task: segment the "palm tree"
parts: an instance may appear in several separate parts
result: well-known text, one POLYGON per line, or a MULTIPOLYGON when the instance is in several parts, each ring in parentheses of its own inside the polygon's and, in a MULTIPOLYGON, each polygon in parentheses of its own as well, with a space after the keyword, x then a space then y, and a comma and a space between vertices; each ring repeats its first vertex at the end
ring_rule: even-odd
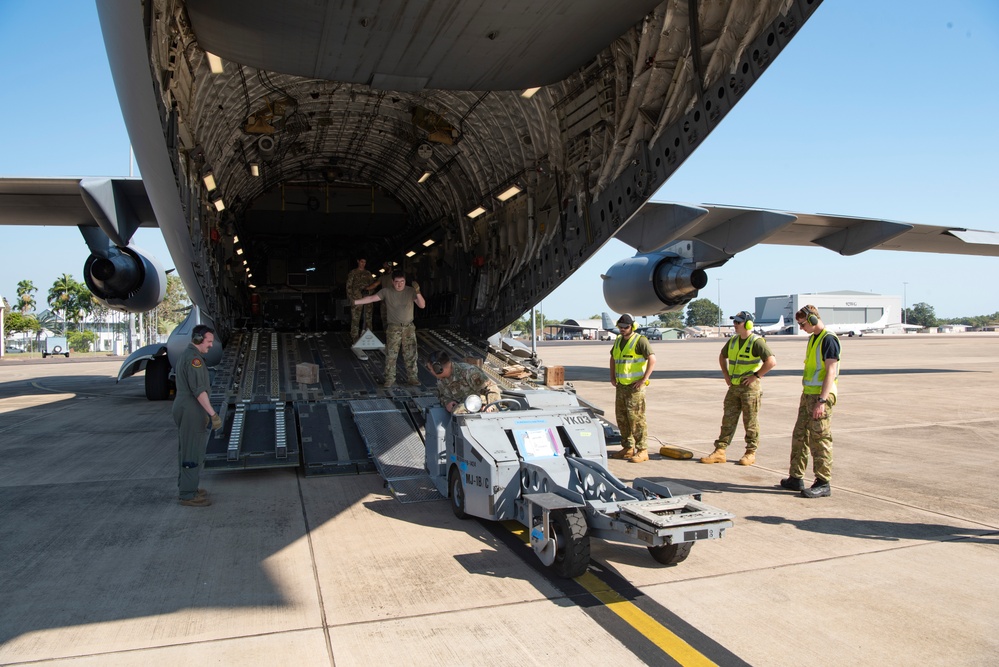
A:
POLYGON ((47 301, 51 308, 56 312, 61 312, 63 321, 62 333, 65 334, 66 330, 65 322, 67 313, 72 305, 73 296, 76 290, 75 288, 76 282, 70 275, 63 273, 53 284, 48 292, 47 301))
POLYGON ((18 304, 13 308, 24 314, 34 311, 35 306, 35 301, 34 294, 38 291, 31 280, 23 280, 18 283, 16 291, 18 299, 18 304))

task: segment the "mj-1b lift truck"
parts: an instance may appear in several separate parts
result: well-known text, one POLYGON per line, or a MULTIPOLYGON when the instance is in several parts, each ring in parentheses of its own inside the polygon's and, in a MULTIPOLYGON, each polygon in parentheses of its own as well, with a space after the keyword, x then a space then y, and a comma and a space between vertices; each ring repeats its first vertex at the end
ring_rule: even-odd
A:
POLYGON ((440 405, 426 408, 426 468, 436 489, 449 500, 454 514, 461 519, 471 516, 497 521, 516 520, 529 529, 531 546, 544 565, 563 577, 575 577, 585 572, 590 559, 589 537, 645 545, 656 561, 670 566, 686 559, 695 541, 722 537, 735 515, 703 503, 698 492, 665 483, 636 478, 630 488, 608 472, 604 428, 590 409, 580 404, 574 394, 565 391, 507 390, 495 405, 506 411, 484 412, 478 395, 469 397, 465 404, 468 414, 449 414, 440 405))

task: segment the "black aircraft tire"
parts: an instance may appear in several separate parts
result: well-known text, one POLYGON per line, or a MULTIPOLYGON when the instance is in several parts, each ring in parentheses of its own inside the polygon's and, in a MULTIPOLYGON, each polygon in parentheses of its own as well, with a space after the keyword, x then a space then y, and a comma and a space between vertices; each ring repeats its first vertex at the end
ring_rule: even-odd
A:
POLYGON ((558 576, 565 578, 573 578, 581 575, 586 572, 590 559, 590 543, 584 514, 574 508, 565 510, 553 510, 550 515, 551 528, 553 536, 556 541, 556 551, 555 560, 551 567, 558 576))
POLYGON ((669 545, 664 545, 656 547, 649 546, 648 549, 653 558, 658 562, 665 565, 674 565, 684 561, 688 556, 693 546, 693 542, 682 543, 669 545))
POLYGON ((145 391, 147 399, 151 401, 168 400, 170 396, 170 382, 169 378, 170 366, 169 359, 165 356, 160 356, 149 360, 146 365, 145 372, 145 391))
POLYGON ((457 468, 452 468, 449 474, 449 488, 450 504, 454 515, 459 519, 468 519, 469 515, 465 511, 465 495, 460 474, 457 468))

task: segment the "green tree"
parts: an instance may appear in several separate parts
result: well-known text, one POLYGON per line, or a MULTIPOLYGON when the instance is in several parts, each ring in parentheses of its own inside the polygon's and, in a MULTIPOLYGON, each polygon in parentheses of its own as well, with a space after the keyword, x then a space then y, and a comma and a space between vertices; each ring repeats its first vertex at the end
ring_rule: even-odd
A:
POLYGON ((182 280, 178 276, 170 274, 167 277, 166 291, 164 299, 156 308, 154 320, 159 334, 169 334, 184 318, 190 305, 190 300, 184 288, 182 280))
POLYGON ((665 328, 683 328, 684 324, 682 311, 671 311, 669 312, 660 314, 657 321, 652 325, 665 328))
POLYGON ((912 308, 906 310, 906 323, 913 324, 925 327, 933 327, 938 325, 938 321, 935 315, 934 308, 924 302, 914 304, 912 308))
POLYGON ((37 319, 33 316, 15 311, 13 311, 4 315, 4 329, 3 334, 5 338, 17 333, 35 333, 41 329, 37 319))
POLYGON ((18 283, 16 291, 17 295, 17 304, 12 308, 22 313, 29 313, 35 311, 35 294, 37 290, 32 281, 28 280, 23 280, 18 283))
POLYGON ((68 321, 76 324, 78 331, 80 323, 87 314, 91 312, 94 303, 92 295, 85 285, 78 282, 69 274, 64 274, 57 278, 48 292, 47 301, 53 311, 60 313, 63 321, 62 331, 65 335, 66 330, 65 323, 68 321))
POLYGON ((702 298, 691 301, 688 305, 686 320, 687 326, 717 326, 720 320, 721 310, 718 306, 708 299, 702 298))
POLYGON ((71 351, 80 352, 89 352, 98 336, 92 331, 72 331, 67 334, 67 343, 71 351))

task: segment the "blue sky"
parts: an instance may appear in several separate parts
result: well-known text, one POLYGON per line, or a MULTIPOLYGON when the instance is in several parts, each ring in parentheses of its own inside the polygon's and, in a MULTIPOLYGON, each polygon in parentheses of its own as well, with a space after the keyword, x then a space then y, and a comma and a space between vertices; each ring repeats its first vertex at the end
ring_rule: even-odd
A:
MULTIPOLYGON (((999 96, 995 69, 999 62, 999 2, 978 0, 943 3, 924 0, 827 0, 762 78, 654 198, 660 200, 752 206, 813 213, 829 213, 999 231, 999 96)), ((129 144, 119 112, 93 4, 85 1, 0 0, 0 87, 7 126, 0 136, 0 176, 123 176, 129 173, 129 144)), ((753 308, 755 296, 815 291, 856 290, 902 295, 904 282, 907 303, 928 302, 942 318, 999 312, 999 258, 874 251, 847 259, 824 249, 757 246, 709 273, 709 284, 700 295, 720 303, 727 314, 753 308)), ((79 279, 88 251, 76 229, 0 227, 0 294, 12 299, 18 280, 31 279, 43 294, 64 271, 79 279)), ((542 303, 547 318, 587 318, 599 305, 579 313, 578 303, 603 303, 599 274, 632 251, 613 240, 542 303)), ((140 230, 136 242, 173 266, 157 230, 140 230)))

